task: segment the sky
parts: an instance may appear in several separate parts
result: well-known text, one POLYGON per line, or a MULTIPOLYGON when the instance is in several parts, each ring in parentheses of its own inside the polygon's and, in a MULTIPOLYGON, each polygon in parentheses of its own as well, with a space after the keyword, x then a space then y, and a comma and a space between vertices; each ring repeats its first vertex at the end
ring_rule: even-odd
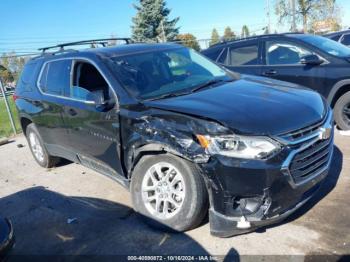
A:
MULTIPOLYGON (((15 51, 20 54, 36 51, 40 47, 70 41, 114 36, 121 37, 129 37, 131 33, 132 18, 136 12, 132 5, 138 0, 0 0, 0 15, 1 19, 0 34, 0 53, 15 51)), ((222 35, 225 27, 230 26, 238 35, 244 24, 248 25, 251 32, 262 33, 262 28, 267 25, 268 20, 266 15, 267 11, 266 4, 267 0, 167 0, 167 6, 171 9, 170 18, 180 17, 178 24, 181 33, 192 33, 199 39, 208 39, 214 26, 222 35)), ((336 0, 342 9, 343 19, 343 25, 350 26, 350 0, 336 0)), ((282 25, 278 25, 274 12, 273 5, 274 0, 270 0, 271 4, 270 8, 272 29, 281 32, 287 29, 282 25)))

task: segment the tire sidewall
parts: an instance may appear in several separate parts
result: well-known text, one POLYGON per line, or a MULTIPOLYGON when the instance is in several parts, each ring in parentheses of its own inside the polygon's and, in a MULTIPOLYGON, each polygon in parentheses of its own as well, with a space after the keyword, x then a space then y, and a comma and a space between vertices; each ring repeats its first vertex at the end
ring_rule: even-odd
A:
POLYGON ((349 130, 350 128, 350 126, 344 121, 342 113, 344 106, 350 102, 350 91, 346 93, 339 98, 334 107, 334 117, 337 124, 340 129, 345 130, 349 130))
POLYGON ((39 133, 34 124, 30 124, 27 128, 26 133, 26 138, 32 154, 37 163, 41 166, 46 168, 47 166, 48 168, 49 160, 49 156, 47 151, 45 147, 42 139, 39 133), (44 157, 43 161, 38 160, 35 155, 33 151, 31 143, 29 138, 31 133, 34 133, 38 139, 39 142, 42 148, 44 157))
POLYGON ((163 155, 151 156, 145 156, 141 158, 134 171, 131 182, 131 188, 132 200, 135 211, 139 213, 145 217, 148 223, 164 229, 183 231, 189 229, 194 222, 195 217, 198 212, 197 208, 197 204, 199 200, 197 193, 199 189, 197 184, 193 176, 198 174, 193 174, 193 168, 188 161, 182 159, 168 154, 163 155), (185 187, 185 199, 178 213, 172 217, 164 220, 153 217, 149 212, 143 202, 141 188, 143 179, 146 172, 150 167, 159 162, 167 162, 175 166, 183 176, 185 187))

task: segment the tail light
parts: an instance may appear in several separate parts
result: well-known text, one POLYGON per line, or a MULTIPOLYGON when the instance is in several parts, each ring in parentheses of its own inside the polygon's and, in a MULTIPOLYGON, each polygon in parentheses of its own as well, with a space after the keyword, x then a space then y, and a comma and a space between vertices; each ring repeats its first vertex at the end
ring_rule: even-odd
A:
POLYGON ((15 94, 14 93, 12 97, 14 102, 19 98, 19 96, 15 94))

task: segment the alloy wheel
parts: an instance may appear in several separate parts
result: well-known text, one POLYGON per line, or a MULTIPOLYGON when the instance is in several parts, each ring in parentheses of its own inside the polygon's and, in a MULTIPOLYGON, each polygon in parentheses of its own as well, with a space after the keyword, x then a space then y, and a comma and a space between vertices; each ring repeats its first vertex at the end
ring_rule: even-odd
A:
POLYGON ((39 162, 43 162, 44 160, 44 154, 43 149, 40 143, 38 136, 33 132, 32 131, 29 135, 29 142, 33 153, 35 157, 39 162))
POLYGON ((185 182, 183 176, 176 167, 169 163, 165 162, 161 162, 152 166, 147 170, 142 182, 142 198, 146 208, 150 214, 159 219, 168 219, 174 216, 180 211, 185 199, 185 182))

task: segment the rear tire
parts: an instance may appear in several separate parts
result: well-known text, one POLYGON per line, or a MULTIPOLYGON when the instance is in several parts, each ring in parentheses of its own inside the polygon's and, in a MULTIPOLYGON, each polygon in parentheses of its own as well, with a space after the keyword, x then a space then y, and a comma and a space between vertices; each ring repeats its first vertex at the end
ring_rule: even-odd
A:
POLYGON ((32 123, 27 126, 26 131, 26 137, 33 156, 37 163, 41 166, 45 168, 50 168, 54 166, 60 161, 60 157, 55 157, 50 155, 45 147, 42 139, 36 127, 36 126, 32 123))
POLYGON ((336 123, 340 129, 345 130, 350 130, 350 91, 340 97, 337 101, 334 107, 334 116, 336 123))
POLYGON ((152 226, 165 230, 182 232, 193 228, 199 225, 202 221, 208 210, 208 196, 205 184, 203 178, 193 163, 169 154, 153 156, 146 156, 142 157, 134 170, 131 182, 131 192, 134 209, 143 216, 146 222, 152 226))

